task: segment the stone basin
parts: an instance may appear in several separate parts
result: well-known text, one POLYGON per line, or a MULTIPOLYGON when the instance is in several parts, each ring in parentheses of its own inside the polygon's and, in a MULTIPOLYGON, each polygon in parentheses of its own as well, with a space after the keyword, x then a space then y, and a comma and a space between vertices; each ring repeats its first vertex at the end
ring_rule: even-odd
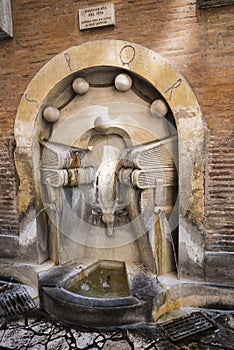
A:
POLYGON ((98 298, 106 298, 104 299, 113 298, 118 298, 127 297, 131 295, 125 265, 125 263, 121 262, 117 262, 99 261, 98 263, 85 270, 84 272, 77 275, 73 278, 69 279, 65 286, 65 289, 73 293, 78 294, 85 297, 98 298))
POLYGON ((70 324, 77 325, 97 327, 108 327, 132 324, 152 322, 152 299, 155 295, 155 288, 151 289, 152 295, 147 295, 148 291, 147 285, 146 280, 154 286, 155 275, 146 276, 146 274, 133 274, 133 277, 129 278, 124 262, 110 261, 97 261, 85 267, 76 265, 70 266, 59 266, 54 268, 40 277, 40 298, 41 306, 52 316, 70 324), (108 290, 108 282, 111 286, 112 290, 108 290))

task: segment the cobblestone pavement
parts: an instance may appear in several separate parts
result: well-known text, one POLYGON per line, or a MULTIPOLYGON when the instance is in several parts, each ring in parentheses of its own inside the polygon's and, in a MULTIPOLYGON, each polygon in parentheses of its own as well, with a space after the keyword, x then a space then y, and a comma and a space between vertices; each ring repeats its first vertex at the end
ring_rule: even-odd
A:
POLYGON ((208 331, 191 336, 178 343, 174 344, 160 334, 157 325, 152 324, 146 325, 139 325, 107 330, 74 327, 72 328, 62 324, 61 322, 53 320, 45 313, 37 309, 27 315, 6 319, 0 318, 0 350, 27 350, 31 349, 36 350, 51 350, 100 349, 105 350, 109 349, 118 350, 126 350, 130 349, 139 350, 151 350, 149 349, 168 350, 180 349, 189 350, 197 350, 201 349, 208 350, 219 350, 234 349, 234 312, 228 312, 208 311, 215 323, 215 327, 208 331))

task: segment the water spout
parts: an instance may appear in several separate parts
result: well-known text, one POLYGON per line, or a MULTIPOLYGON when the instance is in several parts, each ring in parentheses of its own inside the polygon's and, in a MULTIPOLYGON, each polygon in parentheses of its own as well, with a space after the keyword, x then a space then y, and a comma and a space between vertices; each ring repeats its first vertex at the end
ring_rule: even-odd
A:
POLYGON ((131 220, 135 234, 142 234, 136 241, 141 259, 142 263, 147 267, 153 272, 155 273, 156 269, 154 260, 153 253, 149 238, 149 234, 145 227, 142 219, 140 215, 139 202, 139 198, 140 192, 133 188, 130 184, 127 188, 127 195, 129 204, 128 208, 129 216, 131 220))
POLYGON ((160 208, 155 207, 155 211, 156 215, 158 215, 159 222, 161 233, 162 231, 162 235, 166 241, 169 241, 172 248, 176 271, 178 271, 178 265, 176 251, 175 246, 172 235, 170 226, 166 215, 164 211, 160 208))
POLYGON ((112 213, 103 213, 102 217, 102 221, 105 223, 106 227, 106 234, 108 237, 112 237, 114 234, 114 225, 115 215, 112 213))

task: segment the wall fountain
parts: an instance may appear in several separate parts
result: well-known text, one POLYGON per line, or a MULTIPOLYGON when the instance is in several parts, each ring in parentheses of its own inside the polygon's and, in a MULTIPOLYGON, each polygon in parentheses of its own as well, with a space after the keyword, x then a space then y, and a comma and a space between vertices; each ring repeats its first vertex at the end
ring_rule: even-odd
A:
POLYGON ((45 65, 34 78, 23 95, 17 114, 15 125, 16 150, 15 161, 20 183, 19 192, 19 203, 20 227, 19 237, 12 237, 3 253, 2 274, 35 286, 40 296, 40 305, 53 315, 70 323, 99 326, 152 322, 169 310, 183 306, 200 306, 224 303, 231 306, 230 295, 224 298, 226 287, 218 289, 209 275, 210 268, 204 244, 204 131, 200 107, 188 83, 168 62, 154 52, 139 45, 122 41, 104 40, 71 48, 60 54, 45 65), (113 320, 113 307, 116 316, 113 320))
MULTIPOLYGON (((148 322, 152 321, 152 312, 153 298, 157 290, 155 238, 155 217, 160 216, 160 230, 163 230, 175 206, 177 182, 177 139, 176 128, 164 116, 171 113, 167 104, 156 89, 144 82, 144 100, 139 78, 114 69, 102 69, 101 74, 98 68, 99 79, 96 71, 84 70, 72 81, 72 87, 76 95, 60 110, 52 106, 45 106, 41 114, 45 121, 50 123, 50 134, 47 139, 40 140, 40 167, 42 200, 50 220, 49 231, 57 230, 56 239, 58 264, 71 264, 68 273, 57 267, 41 278, 41 300, 44 308, 59 317, 64 316, 64 303, 67 311, 64 319, 70 322, 91 325, 118 325, 127 323, 148 322), (136 283, 136 275, 139 280, 150 283, 150 294, 145 287, 136 283), (63 271, 61 280, 58 280, 58 270, 63 271), (113 307, 116 311, 116 317, 112 319, 113 307), (151 95, 147 98, 147 89, 151 95)), ((168 271, 173 270, 174 263, 171 245, 162 234, 161 240, 165 246, 167 258, 165 264, 168 271)), ((178 239, 174 231, 174 240, 178 239)))

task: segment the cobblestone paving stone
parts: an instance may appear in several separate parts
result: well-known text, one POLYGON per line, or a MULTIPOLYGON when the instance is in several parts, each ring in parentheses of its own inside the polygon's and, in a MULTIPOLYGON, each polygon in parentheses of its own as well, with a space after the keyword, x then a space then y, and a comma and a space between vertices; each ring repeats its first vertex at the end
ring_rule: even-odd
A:
POLYGON ((130 326, 125 328, 119 328, 108 330, 92 329, 88 328, 70 327, 52 319, 46 314, 39 309, 27 315, 6 319, 0 318, 0 350, 80 350, 99 349, 106 350, 110 349, 115 350, 174 350, 178 349, 189 350, 234 350, 234 312, 209 312, 216 324, 216 328, 190 337, 176 344, 174 344, 160 334, 155 324, 130 326))

